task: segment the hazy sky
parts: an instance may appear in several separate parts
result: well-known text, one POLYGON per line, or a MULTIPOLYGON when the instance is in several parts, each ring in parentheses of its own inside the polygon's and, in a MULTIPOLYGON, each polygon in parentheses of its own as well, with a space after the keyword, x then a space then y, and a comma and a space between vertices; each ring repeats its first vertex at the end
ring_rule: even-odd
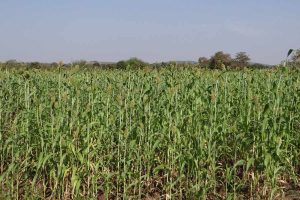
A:
POLYGON ((81 59, 105 61, 115 61, 132 57, 137 57, 149 62, 176 60, 196 60, 201 56, 210 56, 215 52, 221 50, 233 54, 240 51, 246 51, 255 62, 274 64, 282 61, 289 48, 300 48, 300 0, 172 0, 0 0, 0 61, 11 59, 16 59, 20 61, 38 61, 49 62, 63 60, 67 62, 81 59))

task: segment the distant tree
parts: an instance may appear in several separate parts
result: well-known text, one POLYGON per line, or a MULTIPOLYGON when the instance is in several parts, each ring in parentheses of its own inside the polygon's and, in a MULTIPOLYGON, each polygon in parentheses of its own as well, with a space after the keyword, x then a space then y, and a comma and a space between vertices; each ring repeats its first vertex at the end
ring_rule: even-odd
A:
POLYGON ((268 69, 272 67, 272 66, 259 63, 252 63, 247 66, 251 69, 268 69))
POLYGON ((95 67, 101 67, 101 64, 99 62, 95 61, 93 63, 92 61, 92 66, 95 67))
POLYGON ((85 67, 83 66, 87 65, 87 61, 85 60, 77 60, 79 61, 75 61, 70 64, 73 66, 79 65, 77 66, 81 67, 85 67))
POLYGON ((13 59, 9 60, 8 61, 7 59, 6 64, 16 64, 17 62, 17 60, 13 59))
POLYGON ((12 68, 13 67, 19 67, 20 65, 21 64, 17 62, 17 60, 12 59, 7 61, 6 61, 4 65, 6 67, 12 68))
POLYGON ((238 52, 235 57, 233 61, 233 67, 241 69, 248 66, 249 65, 250 57, 245 53, 247 52, 238 52))
POLYGON ((143 68, 147 66, 147 63, 143 61, 140 59, 133 57, 135 58, 129 58, 131 59, 127 60, 127 64, 128 64, 130 68, 143 68))
POLYGON ((208 67, 209 66, 209 62, 210 62, 208 58, 204 57, 199 57, 198 62, 198 63, 200 66, 201 67, 208 67))
POLYGON ((212 69, 224 69, 227 67, 225 66, 230 66, 232 60, 230 54, 225 53, 222 51, 218 51, 220 52, 217 52, 211 57, 209 67, 212 69))
POLYGON ((169 61, 168 64, 169 67, 178 67, 179 64, 175 61, 169 61))
POLYGON ((31 68, 37 69, 40 68, 41 64, 38 62, 31 62, 29 65, 30 69, 31 68))
POLYGON ((168 63, 166 62, 162 62, 161 65, 161 67, 167 67, 168 63))
POLYGON ((126 69, 127 65, 125 61, 119 61, 118 63, 117 61, 116 67, 119 69, 126 69))
POLYGON ((52 62, 51 64, 50 62, 50 67, 53 68, 57 68, 58 67, 58 63, 56 62, 52 62))
POLYGON ((137 58, 131 58, 128 60, 124 61, 120 61, 116 64, 117 68, 122 69, 127 69, 129 68, 134 69, 140 69, 148 66, 149 65, 145 62, 137 58))

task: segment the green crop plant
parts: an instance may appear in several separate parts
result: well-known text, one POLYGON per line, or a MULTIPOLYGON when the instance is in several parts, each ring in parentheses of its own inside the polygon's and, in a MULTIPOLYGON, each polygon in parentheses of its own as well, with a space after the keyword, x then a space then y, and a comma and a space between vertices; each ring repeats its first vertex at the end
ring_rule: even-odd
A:
POLYGON ((196 69, 181 69, 109 70, 72 68, 68 69, 4 69, 0 70, 0 198, 5 199, 30 199, 34 198, 61 199, 149 199, 263 199, 284 198, 289 192, 299 190, 300 116, 300 71, 276 70, 215 71, 196 69))

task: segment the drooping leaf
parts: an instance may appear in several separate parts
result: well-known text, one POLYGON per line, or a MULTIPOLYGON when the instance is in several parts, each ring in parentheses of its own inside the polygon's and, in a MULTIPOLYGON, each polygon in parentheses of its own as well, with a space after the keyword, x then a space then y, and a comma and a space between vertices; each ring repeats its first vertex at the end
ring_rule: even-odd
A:
POLYGON ((290 55, 294 50, 293 49, 289 49, 287 56, 288 58, 290 55))

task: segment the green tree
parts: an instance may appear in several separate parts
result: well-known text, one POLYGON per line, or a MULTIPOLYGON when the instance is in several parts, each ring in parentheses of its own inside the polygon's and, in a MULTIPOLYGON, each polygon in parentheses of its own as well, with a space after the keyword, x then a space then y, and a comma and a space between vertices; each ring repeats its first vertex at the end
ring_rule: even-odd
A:
POLYGON ((41 64, 38 62, 31 62, 29 65, 30 69, 31 68, 37 69, 40 68, 41 64))
POLYGON ((117 68, 122 69, 126 69, 130 68, 135 69, 140 69, 148 66, 149 65, 145 62, 137 58, 131 58, 128 60, 124 61, 120 61, 116 64, 117 66, 117 68))
POLYGON ((233 67, 241 69, 248 66, 249 65, 250 57, 245 53, 247 52, 238 52, 235 57, 233 61, 233 67))
POLYGON ((225 69, 226 67, 231 65, 232 60, 230 54, 225 53, 222 51, 218 51, 220 52, 217 52, 211 57, 209 67, 212 69, 225 69))
POLYGON ((87 65, 87 61, 85 60, 80 60, 72 62, 72 64, 70 65, 74 66, 78 65, 80 67, 85 67, 87 65))
POLYGON ((199 66, 202 67, 208 67, 210 62, 208 58, 204 57, 199 57, 198 62, 199 66))
POLYGON ((119 69, 126 69, 127 65, 125 61, 119 61, 118 63, 117 61, 116 67, 119 69))

